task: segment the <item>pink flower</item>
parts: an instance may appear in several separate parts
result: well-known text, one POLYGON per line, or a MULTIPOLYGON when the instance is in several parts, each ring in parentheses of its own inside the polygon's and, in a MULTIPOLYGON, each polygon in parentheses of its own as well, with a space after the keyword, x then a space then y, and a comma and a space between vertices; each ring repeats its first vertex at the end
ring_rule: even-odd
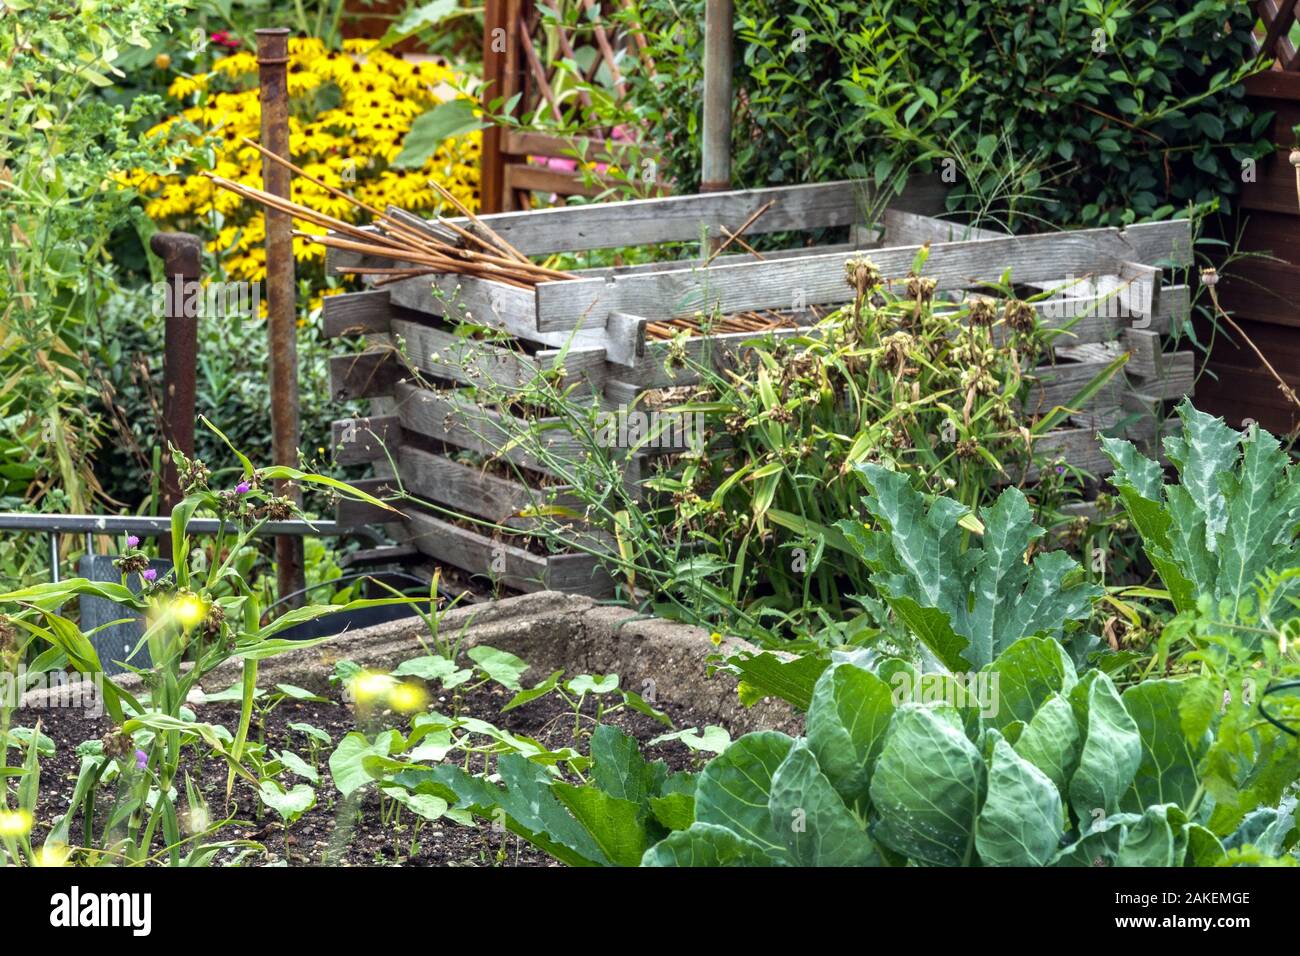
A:
POLYGON ((138 547, 140 540, 136 535, 128 535, 126 539, 126 545, 131 548, 138 547))
POLYGON ((232 49, 237 48, 242 45, 239 40, 233 37, 226 31, 218 31, 210 35, 210 39, 217 44, 232 49))

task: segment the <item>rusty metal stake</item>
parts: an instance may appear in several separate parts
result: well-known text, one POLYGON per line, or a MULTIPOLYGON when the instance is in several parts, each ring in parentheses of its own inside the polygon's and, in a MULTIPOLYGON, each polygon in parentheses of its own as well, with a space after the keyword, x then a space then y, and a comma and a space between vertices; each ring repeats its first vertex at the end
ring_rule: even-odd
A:
MULTIPOLYGON (((162 436, 165 446, 173 446, 187 456, 194 454, 197 327, 198 315, 186 315, 186 303, 199 287, 201 250, 200 237, 186 233, 157 233, 150 239, 150 247, 163 261, 168 293, 165 309, 164 354, 163 371, 164 383, 162 436)), ((169 515, 183 497, 175 461, 165 447, 162 459, 162 512, 169 515)), ((171 558, 171 536, 164 535, 159 538, 160 557, 171 558)))
MULTIPOLYGON (((288 214, 265 209, 269 356, 273 463, 298 467, 299 407, 297 372, 295 276, 292 242, 292 219, 288 214)), ((287 77, 289 29, 274 28, 256 30, 258 56, 261 112, 261 143, 268 151, 290 160, 287 77)), ((276 537, 277 579, 278 593, 282 598, 302 591, 305 586, 302 541, 296 537, 276 537)), ((287 168, 264 157, 262 166, 263 188, 274 195, 291 198, 291 174, 287 168)), ((301 490, 289 482, 277 482, 277 494, 288 495, 301 505, 301 490)), ((296 607, 300 600, 287 602, 296 607)))

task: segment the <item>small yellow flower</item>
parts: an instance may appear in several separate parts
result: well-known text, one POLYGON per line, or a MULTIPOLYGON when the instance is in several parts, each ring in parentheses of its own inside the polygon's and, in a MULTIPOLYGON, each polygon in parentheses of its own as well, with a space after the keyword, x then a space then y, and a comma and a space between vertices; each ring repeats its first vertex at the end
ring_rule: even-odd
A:
POLYGON ((713 632, 710 636, 711 643, 715 646, 720 646, 723 640, 723 635, 719 632, 713 632))

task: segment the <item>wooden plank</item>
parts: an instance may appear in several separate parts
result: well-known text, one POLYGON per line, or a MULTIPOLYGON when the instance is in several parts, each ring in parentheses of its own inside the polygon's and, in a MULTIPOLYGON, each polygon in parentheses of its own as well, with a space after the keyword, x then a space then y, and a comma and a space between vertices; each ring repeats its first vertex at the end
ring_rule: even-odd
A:
MULTIPOLYGON (((550 468, 518 446, 505 448, 523 429, 523 425, 497 411, 476 405, 468 397, 419 387, 407 382, 396 385, 394 396, 397 401, 397 415, 404 429, 489 457, 498 457, 529 470, 553 473, 550 468)), ((562 428, 552 428, 543 433, 540 440, 557 459, 579 461, 585 452, 572 435, 562 428)), ((555 420, 543 419, 538 423, 545 424, 555 420)))
MULTIPOLYGON (((1025 408, 1032 414, 1044 414, 1057 405, 1071 407, 1071 403, 1077 394, 1110 363, 1110 356, 1081 361, 1069 362, 1035 368, 1030 374, 1035 381, 1030 384, 1025 408)), ((1116 373, 1080 410, 1119 405, 1123 389, 1122 374, 1116 373)))
POLYGON ((398 469, 403 483, 411 493, 447 507, 456 512, 486 519, 502 525, 526 509, 558 503, 568 507, 580 507, 580 502, 561 487, 531 487, 518 480, 504 478, 473 466, 457 462, 447 457, 409 446, 403 446, 398 453, 398 469))
POLYGON ((472 339, 407 319, 395 319, 392 324, 393 332, 400 337, 398 347, 410 365, 433 376, 476 386, 492 385, 507 390, 522 389, 535 381, 540 374, 562 367, 567 375, 557 386, 563 388, 576 384, 581 392, 597 392, 602 390, 606 375, 606 354, 604 348, 594 347, 539 351, 531 357, 510 344, 472 339))
POLYGON ((1154 374, 1146 377, 1139 371, 1135 371, 1131 377, 1135 380, 1134 388, 1139 392, 1154 397, 1166 399, 1177 399, 1192 394, 1196 381, 1196 357, 1193 351, 1181 351, 1170 353, 1162 353, 1156 361, 1154 374))
POLYGON ((621 380, 645 389, 671 387, 698 383, 702 377, 699 366, 708 367, 710 362, 716 370, 735 363, 745 350, 744 343, 769 338, 780 339, 809 334, 809 327, 797 327, 750 332, 740 332, 709 336, 693 336, 682 340, 680 344, 661 340, 646 343, 644 353, 633 366, 620 367, 615 374, 621 380))
MULTIPOLYGON (((335 521, 341 525, 356 526, 375 524, 388 524, 404 518, 402 502, 394 503, 390 506, 398 509, 398 514, 363 501, 340 497, 335 505, 335 521)), ((386 500, 397 493, 397 485, 392 478, 351 479, 348 484, 357 489, 382 500, 386 500)))
MULTIPOLYGON (((1223 280, 1220 290, 1221 303, 1236 317, 1291 327, 1300 326, 1300 311, 1295 306, 1300 300, 1300 265, 1261 257, 1249 257, 1233 263, 1223 280)), ((1300 219, 1296 230, 1300 233, 1300 219)))
POLYGON ((1261 210, 1292 216, 1300 216, 1300 205, 1297 201, 1295 170, 1289 163, 1289 148, 1280 148, 1260 161, 1256 168, 1256 181, 1244 185, 1238 201, 1239 208, 1249 210, 1261 210))
POLYGON ((748 229, 749 234, 849 225, 857 220, 859 184, 852 180, 829 183, 799 185, 571 206, 480 217, 486 225, 524 253, 534 255, 700 239, 702 230, 707 228, 713 236, 719 235, 719 224, 734 229, 764 203, 775 199, 775 205, 748 229))
POLYGON ((1005 237, 1005 233, 959 223, 937 216, 922 215, 902 209, 892 207, 886 210, 884 217, 885 233, 883 242, 887 246, 910 246, 931 243, 945 243, 1000 238, 1005 237))
POLYGON ((435 560, 450 564, 473 575, 488 577, 512 589, 527 592, 556 589, 596 596, 606 596, 612 589, 608 577, 599 572, 599 561, 586 555, 564 555, 544 557, 515 546, 429 515, 416 513, 407 520, 411 545, 435 560))
POLYGON ((366 418, 362 417, 338 420, 331 423, 331 440, 335 462, 339 464, 356 464, 380 460, 386 457, 385 449, 394 450, 401 438, 400 419, 396 416, 374 416, 366 418))
POLYGON ((586 327, 553 332, 540 332, 536 329, 534 292, 471 276, 427 275, 401 280, 387 286, 392 302, 396 305, 429 315, 491 327, 528 341, 559 348, 569 344, 578 347, 599 347, 605 344, 604 318, 586 323, 586 327))
POLYGON ((602 186, 599 176, 595 184, 587 185, 577 173, 560 171, 528 163, 507 163, 504 169, 506 189, 545 192, 565 196, 577 195, 592 198, 599 196, 609 188, 612 182, 602 186))
POLYGON ((587 137, 563 137, 527 130, 508 129, 505 134, 505 152, 519 156, 540 156, 562 158, 580 158, 585 162, 625 162, 635 160, 639 154, 629 143, 612 140, 587 137))
POLYGON ((385 289, 346 293, 325 297, 322 303, 322 318, 323 334, 329 338, 388 331, 391 314, 389 295, 385 289))
MULTIPOLYGON (((795 260, 717 266, 697 272, 666 272, 602 279, 545 282, 536 287, 537 327, 545 331, 573 327, 584 319, 602 324, 610 312, 621 311, 655 320, 696 309, 728 313, 752 309, 789 309, 794 300, 806 305, 841 304, 852 297, 844 278, 844 255, 806 256, 795 260)), ((1178 221, 1125 230, 1099 229, 933 245, 924 271, 944 288, 967 287, 998 279, 1009 266, 1017 282, 1044 281, 1068 274, 1118 273, 1121 262, 1157 261, 1157 248, 1164 242, 1163 257, 1175 258, 1174 245, 1190 235, 1187 222, 1178 221)), ((909 271, 919 246, 875 249, 870 256, 885 277, 901 277, 909 271)))
MULTIPOLYGON (((689 270, 704 268, 706 260, 703 256, 682 259, 666 260, 608 267, 595 267, 568 271, 579 278, 599 278, 685 269, 689 270)), ((788 249, 762 250, 763 261, 775 261, 814 255, 838 253, 848 254, 879 245, 879 241, 873 238, 869 241, 804 245, 788 249)), ((713 259, 712 265, 721 265, 760 261, 748 252, 733 253, 727 252, 713 259)))
POLYGON ((1287 100, 1300 100, 1300 74, 1276 69, 1270 69, 1247 77, 1243 84, 1247 94, 1253 97, 1263 97, 1287 100))
POLYGON ((391 348, 384 347, 353 354, 329 357, 329 366, 332 397, 338 401, 344 401, 392 394, 393 385, 410 374, 400 354, 391 348))

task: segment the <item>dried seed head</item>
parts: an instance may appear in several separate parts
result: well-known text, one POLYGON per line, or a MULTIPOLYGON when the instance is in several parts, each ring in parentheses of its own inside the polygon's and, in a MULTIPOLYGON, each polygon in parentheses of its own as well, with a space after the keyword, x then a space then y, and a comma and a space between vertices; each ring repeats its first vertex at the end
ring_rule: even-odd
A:
POLYGON ((987 327, 992 325, 996 318, 996 305, 995 300, 987 296, 979 295, 974 295, 967 300, 968 310, 968 319, 971 326, 987 327))
POLYGON ((881 362, 885 367, 895 371, 905 366, 909 352, 915 347, 915 340, 911 335, 905 332, 896 332, 884 338, 880 350, 881 362))
POLYGON ((1218 282, 1217 270, 1212 267, 1206 267, 1201 270, 1200 274, 1200 278, 1202 285, 1213 288, 1218 282))
POLYGON ((124 732, 115 730, 107 733, 102 739, 103 754, 107 757, 117 759, 123 759, 134 753, 134 743, 131 736, 124 732))
POLYGON ((149 559, 142 553, 137 552, 117 559, 114 563, 120 572, 124 574, 138 573, 147 570, 149 566, 149 559))
POLYGON ((1289 155, 1289 162, 1294 167, 1300 168, 1300 148, 1292 150, 1289 155))
POLYGON ((934 278, 920 276, 910 273, 907 280, 907 293, 910 298, 921 304, 928 304, 933 300, 937 283, 934 278))
POLYGON ((209 605, 203 627, 205 635, 209 638, 217 636, 220 632, 225 620, 224 611, 216 601, 212 601, 209 605))
POLYGON ((1022 300, 1013 298, 1007 301, 1004 308, 1003 318, 1007 327, 1018 333, 1028 333, 1033 331, 1036 321, 1036 311, 1031 304, 1022 300))
POLYGON ((957 442, 955 452, 958 458, 965 459, 973 459, 979 455, 979 446, 976 441, 969 439, 962 439, 957 442))
POLYGON ((881 276, 877 266, 867 257, 855 257, 846 261, 845 265, 846 281, 859 295, 865 295, 881 284, 881 276))

